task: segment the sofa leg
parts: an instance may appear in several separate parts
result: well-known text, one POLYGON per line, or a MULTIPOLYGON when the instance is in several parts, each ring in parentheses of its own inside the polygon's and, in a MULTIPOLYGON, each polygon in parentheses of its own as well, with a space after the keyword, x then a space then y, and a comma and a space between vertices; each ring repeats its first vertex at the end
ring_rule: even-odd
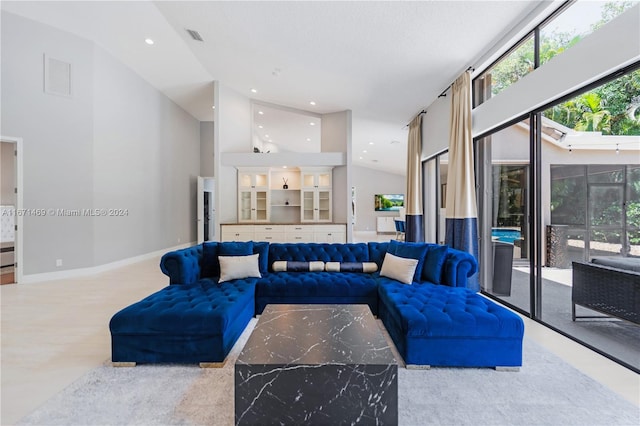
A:
POLYGON ((221 368, 224 366, 224 362, 202 362, 198 364, 200 368, 221 368))
POLYGON ((506 366, 496 366, 495 369, 496 371, 507 372, 518 372, 520 371, 520 367, 506 366))
POLYGON ((407 364, 406 367, 406 369, 411 370, 428 370, 432 367, 429 365, 421 365, 407 364))
POLYGON ((112 366, 115 367, 134 367, 136 366, 136 362, 112 362, 112 366))

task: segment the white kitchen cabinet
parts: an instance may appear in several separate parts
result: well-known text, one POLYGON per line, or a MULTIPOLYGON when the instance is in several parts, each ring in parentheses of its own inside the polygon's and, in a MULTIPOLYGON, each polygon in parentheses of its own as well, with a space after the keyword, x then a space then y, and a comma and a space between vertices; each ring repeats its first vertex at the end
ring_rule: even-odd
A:
POLYGON ((314 241, 320 243, 346 243, 346 232, 345 225, 314 225, 314 241))
POLYGON ((277 225, 269 225, 257 224, 253 225, 231 224, 223 224, 221 227, 221 241, 266 241, 274 243, 307 243, 311 242, 326 243, 346 243, 346 225, 342 224, 299 224, 277 225))
POLYGON ((249 241, 254 239, 254 234, 255 234, 253 225, 221 225, 221 241, 249 241))

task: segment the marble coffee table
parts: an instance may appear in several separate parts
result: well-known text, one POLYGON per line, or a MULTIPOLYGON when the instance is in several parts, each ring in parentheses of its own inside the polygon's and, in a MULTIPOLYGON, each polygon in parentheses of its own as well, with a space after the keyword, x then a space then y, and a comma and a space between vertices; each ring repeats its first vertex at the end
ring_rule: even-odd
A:
POLYGON ((267 305, 248 341, 235 364, 235 419, 237 425, 302 424, 397 424, 398 415, 397 392, 397 362, 367 305, 267 305))

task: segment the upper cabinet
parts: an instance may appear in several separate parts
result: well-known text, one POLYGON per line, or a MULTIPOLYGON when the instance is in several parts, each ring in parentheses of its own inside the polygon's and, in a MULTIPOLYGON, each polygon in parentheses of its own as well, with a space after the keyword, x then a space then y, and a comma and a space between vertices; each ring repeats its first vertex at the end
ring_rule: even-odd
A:
POLYGON ((270 173, 269 169, 262 169, 244 168, 238 170, 238 185, 239 189, 262 189, 266 190, 269 189, 270 173))
POLYGON ((307 189, 311 189, 315 188, 320 189, 332 189, 332 168, 303 168, 301 170, 302 188, 307 189))
POLYGON ((270 222, 270 209, 269 202, 270 198, 269 185, 270 174, 268 169, 255 169, 247 168, 238 170, 238 222, 270 222))

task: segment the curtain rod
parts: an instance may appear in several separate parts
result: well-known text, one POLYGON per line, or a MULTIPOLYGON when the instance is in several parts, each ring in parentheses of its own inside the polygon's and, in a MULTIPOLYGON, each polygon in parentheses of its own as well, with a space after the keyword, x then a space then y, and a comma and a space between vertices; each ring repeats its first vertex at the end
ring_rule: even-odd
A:
MULTIPOLYGON (((453 84, 453 81, 447 88, 443 90, 443 92, 437 98, 446 97, 446 92, 450 89, 453 84)), ((475 71, 475 69, 471 66, 467 68, 466 72, 471 71, 475 71)))
MULTIPOLYGON (((419 113, 414 116, 411 121, 412 121, 417 117, 423 114, 426 114, 427 112, 426 110, 422 109, 419 113)), ((409 123, 405 125, 404 128, 408 128, 410 125, 410 123, 409 123)))

